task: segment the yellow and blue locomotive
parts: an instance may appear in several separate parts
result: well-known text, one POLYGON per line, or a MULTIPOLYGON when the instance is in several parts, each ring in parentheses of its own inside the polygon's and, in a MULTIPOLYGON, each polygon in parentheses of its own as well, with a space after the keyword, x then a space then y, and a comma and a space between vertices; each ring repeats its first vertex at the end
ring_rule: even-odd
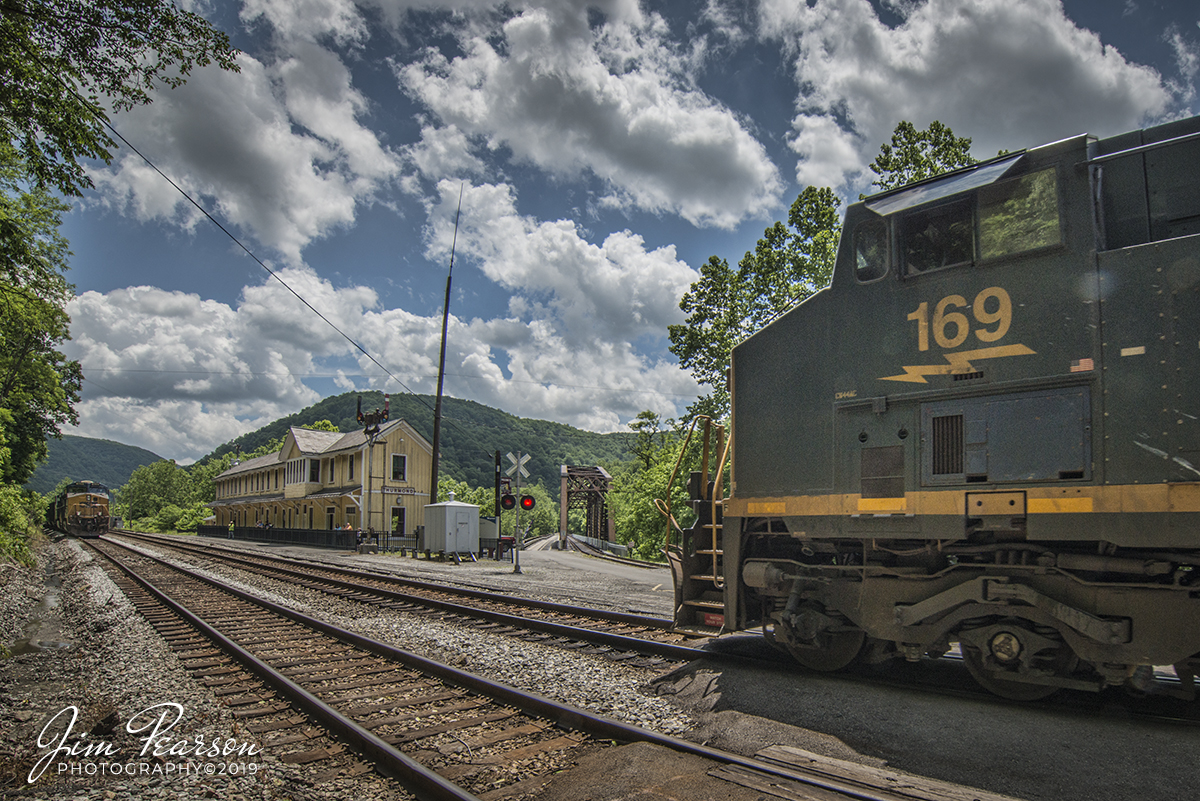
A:
POLYGON ((52 528, 72 536, 91 538, 98 537, 107 532, 111 523, 111 493, 104 485, 91 481, 82 481, 70 484, 53 499, 47 511, 47 518, 52 528))
POLYGON ((939 657, 957 645, 971 672, 984 687, 1007 697, 1033 700, 1063 687, 1096 690, 1121 683, 1146 690, 1155 665, 1174 665, 1188 694, 1200 659, 1200 117, 1104 139, 1084 135, 1016 153, 867 198, 847 209, 832 284, 734 348, 730 365, 732 465, 728 497, 693 480, 703 515, 670 551, 676 568, 676 626, 711 631, 757 628, 811 669, 835 670, 857 660, 939 657))

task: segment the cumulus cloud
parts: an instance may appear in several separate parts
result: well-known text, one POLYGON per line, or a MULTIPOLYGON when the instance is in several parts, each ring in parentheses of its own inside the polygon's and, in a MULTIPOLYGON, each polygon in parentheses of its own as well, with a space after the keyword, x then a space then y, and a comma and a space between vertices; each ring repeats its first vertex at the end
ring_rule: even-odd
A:
MULTIPOLYGON (((320 397, 304 381, 315 375, 330 377, 343 390, 373 386, 389 391, 433 392, 438 366, 442 318, 381 306, 376 290, 356 285, 338 287, 305 267, 278 273, 291 288, 368 351, 391 373, 390 377, 305 306, 287 287, 272 279, 245 288, 236 307, 190 294, 147 287, 83 293, 71 303, 72 335, 66 354, 81 361, 87 380, 79 430, 88 436, 113 437, 157 451, 196 459, 218 444, 314 402, 320 397)), ((511 188, 484 184, 465 191, 457 252, 512 295, 507 316, 491 320, 451 318, 447 352, 447 391, 520 414, 608 432, 647 407, 668 416, 696 395, 697 385, 669 359, 647 357, 635 348, 639 337, 661 337, 666 325, 681 318, 676 300, 697 274, 675 257, 673 248, 648 249, 638 235, 618 231, 595 246, 570 221, 540 221, 519 215, 511 188)), ((448 249, 459 186, 442 182, 440 203, 431 210, 429 256, 440 259, 448 249)))
POLYGON ((353 0, 245 0, 240 16, 244 22, 252 23, 259 20, 267 20, 279 37, 286 39, 316 40, 328 36, 343 45, 360 43, 368 36, 367 24, 353 0))
POLYGON ((828 0, 814 5, 783 0, 764 0, 761 7, 761 35, 781 41, 793 59, 794 80, 800 89, 791 145, 800 157, 797 179, 852 180, 867 164, 901 119, 923 127, 937 118, 961 136, 972 137, 976 154, 985 157, 1003 149, 1018 149, 1085 132, 1107 136, 1169 115, 1181 99, 1154 69, 1128 62, 1122 54, 1067 18, 1060 0, 982 0, 968 4, 947 0, 893 4, 905 20, 894 29, 882 24, 868 0, 828 0), (832 142, 823 136, 835 127, 849 134, 834 134, 832 142))
MULTIPOLYGON (((398 172, 399 162, 360 121, 367 102, 351 85, 348 71, 335 54, 316 45, 300 43, 291 55, 270 67, 246 55, 239 56, 240 74, 213 69, 198 69, 183 87, 160 95, 154 103, 120 116, 124 135, 194 198, 210 201, 216 213, 278 251, 292 264, 299 264, 306 244, 354 221, 358 205, 370 201, 381 185, 398 172)), ((99 168, 92 173, 105 203, 143 220, 165 220, 191 228, 199 218, 193 207, 137 156, 126 153, 110 168, 99 168)))
POLYGON ((483 137, 493 151, 504 147, 518 160, 567 178, 591 172, 609 187, 605 203, 679 215, 696 225, 730 227, 776 205, 783 186, 765 150, 732 112, 694 87, 687 53, 678 52, 661 17, 641 14, 637 3, 611 3, 610 15, 598 29, 589 25, 586 4, 566 2, 524 7, 495 31, 468 24, 459 29, 461 55, 449 58, 436 48, 428 48, 419 60, 396 68, 401 85, 444 123, 472 137, 483 137))
MULTIPOLYGON (((646 334, 662 334, 669 323, 682 321, 677 301, 699 274, 676 257, 673 245, 648 251, 642 237, 627 230, 612 233, 599 245, 589 243, 573 220, 539 221, 517 213, 515 196, 508 185, 468 186, 463 193, 461 218, 458 234, 458 253, 476 260, 484 273, 496 283, 515 293, 509 307, 514 316, 529 320, 550 319, 570 347, 579 349, 597 341, 632 341, 646 334)), ((440 184, 441 203, 432 212, 433 224, 428 257, 439 261, 449 252, 460 185, 448 180, 440 184)))
POLYGON ((80 360, 86 377, 83 401, 79 404, 80 432, 90 436, 114 438, 187 461, 202 455, 220 443, 319 400, 318 395, 300 380, 313 367, 312 355, 293 341, 270 338, 269 331, 255 330, 247 316, 225 304, 184 293, 148 287, 130 287, 105 293, 85 292, 68 305, 73 339, 64 348, 71 358, 80 360))

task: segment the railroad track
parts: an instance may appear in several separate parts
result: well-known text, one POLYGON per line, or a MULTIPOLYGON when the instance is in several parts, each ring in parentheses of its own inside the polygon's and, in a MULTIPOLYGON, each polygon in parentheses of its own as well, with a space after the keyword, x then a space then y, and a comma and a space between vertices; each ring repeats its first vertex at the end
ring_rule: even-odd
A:
POLYGON ((552 645, 576 649, 581 642, 605 649, 614 656, 643 667, 658 667, 664 660, 689 661, 707 655, 700 647, 708 638, 690 638, 670 630, 671 620, 608 610, 599 610, 472 589, 458 588, 390 575, 368 574, 360 571, 284 558, 242 554, 217 547, 196 546, 122 531, 118 535, 159 547, 192 554, 259 575, 356 601, 398 611, 421 614, 434 610, 440 616, 502 633, 533 632, 535 638, 552 645))
MULTIPOLYGON (((755 790, 781 787, 790 797, 882 801, 946 798, 944 785, 882 771, 863 771, 775 748, 760 759, 747 758, 637 728, 505 686, 333 626, 111 541, 86 543, 106 559, 102 564, 144 617, 154 625, 197 679, 212 688, 240 720, 285 762, 314 763, 317 779, 373 769, 398 779, 419 798, 495 801, 536 790, 553 772, 567 768, 583 756, 630 742, 647 742, 712 762, 707 775, 755 790)), ((975 793, 971 797, 992 799, 998 796, 975 793)))

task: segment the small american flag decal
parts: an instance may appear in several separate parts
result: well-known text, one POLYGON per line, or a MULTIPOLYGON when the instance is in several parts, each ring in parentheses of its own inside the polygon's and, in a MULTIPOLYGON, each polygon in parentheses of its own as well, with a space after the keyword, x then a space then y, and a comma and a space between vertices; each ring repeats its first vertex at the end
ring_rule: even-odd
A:
POLYGON ((1070 368, 1070 372, 1085 372, 1094 370, 1094 360, 1091 358, 1084 358, 1086 359, 1072 360, 1070 368))

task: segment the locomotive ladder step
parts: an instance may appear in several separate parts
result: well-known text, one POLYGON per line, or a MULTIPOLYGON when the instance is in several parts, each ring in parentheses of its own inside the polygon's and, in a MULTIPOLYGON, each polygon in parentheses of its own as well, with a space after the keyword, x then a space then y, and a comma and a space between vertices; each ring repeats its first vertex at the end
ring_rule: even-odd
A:
POLYGON ((713 550, 707 549, 705 550, 700 550, 694 551, 698 555, 723 555, 723 549, 713 550))
POLYGON ((684 600, 683 605, 707 609, 713 609, 724 610, 724 603, 717 601, 693 600, 684 600))

